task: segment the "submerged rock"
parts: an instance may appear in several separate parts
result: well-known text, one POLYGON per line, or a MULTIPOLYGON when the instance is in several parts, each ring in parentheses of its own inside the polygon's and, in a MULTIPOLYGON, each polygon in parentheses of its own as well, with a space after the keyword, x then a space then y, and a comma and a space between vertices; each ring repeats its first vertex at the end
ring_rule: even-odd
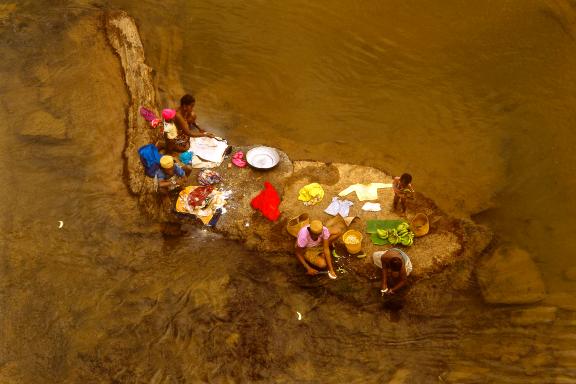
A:
POLYGON ((440 376, 442 382, 447 383, 455 384, 470 383, 485 383, 490 370, 487 368, 475 365, 472 363, 461 363, 448 372, 445 373, 440 376))
POLYGON ((572 267, 565 270, 564 275, 565 279, 571 281, 576 281, 576 267, 572 267))
POLYGON ((545 286, 540 273, 536 265, 528 253, 522 249, 506 246, 502 246, 497 249, 490 255, 484 258, 479 264, 477 271, 477 277, 484 300, 488 303, 495 304, 521 304, 534 303, 543 300, 546 295, 545 286))
POLYGON ((548 295, 544 301, 544 304, 557 307, 564 310, 576 312, 576 295, 568 293, 561 292, 555 293, 548 295))
POLYGON ((19 134, 23 136, 49 139, 54 140, 65 140, 67 137, 67 129, 64 121, 55 117, 51 114, 45 111, 40 110, 31 114, 24 125, 19 128, 19 134))
POLYGON ((555 307, 542 306, 540 307, 530 308, 516 311, 511 314, 511 323, 515 325, 523 326, 554 322, 556 318, 557 308, 555 307))

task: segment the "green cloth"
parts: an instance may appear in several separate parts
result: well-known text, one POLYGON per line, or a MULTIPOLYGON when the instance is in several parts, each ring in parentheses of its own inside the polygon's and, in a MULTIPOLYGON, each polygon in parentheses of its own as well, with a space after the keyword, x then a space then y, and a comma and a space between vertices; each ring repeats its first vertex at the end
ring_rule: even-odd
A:
POLYGON ((387 230, 396 228, 401 223, 405 222, 405 220, 368 220, 366 226, 366 233, 372 234, 370 237, 373 244, 378 245, 384 245, 389 244, 388 240, 379 238, 377 234, 377 229, 385 229, 387 230))

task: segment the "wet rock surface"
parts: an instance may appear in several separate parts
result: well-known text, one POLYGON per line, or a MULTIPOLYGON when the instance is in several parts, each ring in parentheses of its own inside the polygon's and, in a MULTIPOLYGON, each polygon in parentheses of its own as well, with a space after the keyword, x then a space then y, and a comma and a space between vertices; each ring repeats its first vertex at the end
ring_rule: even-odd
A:
POLYGON ((544 304, 552 306, 556 306, 561 309, 569 311, 576 312, 576 295, 574 294, 563 292, 559 292, 557 293, 553 293, 547 296, 543 302, 544 304))
POLYGON ((507 246, 502 246, 494 251, 491 255, 487 256, 480 261, 477 272, 477 276, 484 299, 487 303, 496 304, 523 304, 534 303, 543 300, 546 295, 545 287, 540 272, 528 252, 521 249, 507 246))
POLYGON ((558 308, 554 307, 549 307, 541 306, 539 307, 529 308, 517 311, 511 314, 511 323, 515 325, 525 326, 546 323, 551 323, 555 321, 558 308))

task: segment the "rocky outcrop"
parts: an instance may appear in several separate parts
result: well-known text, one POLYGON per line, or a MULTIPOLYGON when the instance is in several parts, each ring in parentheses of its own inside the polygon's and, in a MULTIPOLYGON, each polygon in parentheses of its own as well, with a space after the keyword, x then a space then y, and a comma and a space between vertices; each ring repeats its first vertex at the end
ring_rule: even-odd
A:
POLYGON ((529 308, 513 312, 511 315, 511 323, 515 325, 526 326, 540 324, 544 324, 551 323, 555 321, 558 308, 554 307, 542 306, 537 306, 539 307, 529 308))
MULTIPOLYGON (((280 162, 273 170, 261 171, 250 168, 236 168, 225 161, 217 170, 224 180, 219 187, 233 191, 227 205, 227 213, 223 215, 216 227, 216 231, 244 243, 248 248, 263 252, 292 252, 295 238, 290 237, 285 229, 288 219, 305 212, 311 217, 325 221, 331 217, 323 212, 333 196, 352 184, 376 182, 391 183, 392 177, 377 168, 341 163, 329 164, 311 161, 291 161, 285 153, 280 152, 280 162), (250 201, 263 187, 264 181, 269 181, 281 195, 281 219, 272 223, 250 207, 250 201), (297 199, 299 188, 311 182, 319 182, 325 190, 325 200, 314 206, 306 207, 297 199)), ((130 96, 130 101, 127 113, 127 143, 125 151, 127 177, 130 191, 139 197, 142 209, 156 219, 180 223, 195 223, 195 219, 178 216, 173 213, 175 197, 159 197, 152 189, 153 182, 142 171, 137 152, 140 146, 157 140, 158 136, 139 115, 139 107, 144 105, 154 110, 156 97, 150 69, 145 63, 144 51, 134 21, 124 12, 113 12, 106 16, 106 31, 111 45, 120 58, 130 96)), ((447 266, 467 259, 472 260, 489 244, 492 236, 488 230, 470 221, 448 217, 432 201, 418 193, 416 200, 409 208, 409 214, 424 212, 432 219, 431 231, 427 236, 417 239, 408 251, 414 266, 413 277, 421 277, 441 271, 447 266)), ((361 210, 362 202, 353 194, 346 197, 354 203, 350 214, 360 217, 350 226, 364 233, 367 219, 398 219, 399 215, 391 210, 393 194, 392 189, 382 189, 379 193, 380 212, 365 212, 361 210)), ((387 248, 371 244, 369 236, 365 235, 362 244, 364 252, 369 257, 357 258, 346 254, 338 260, 338 265, 345 271, 359 277, 371 279, 377 277, 377 270, 372 264, 370 255, 373 251, 387 248)), ((190 185, 196 184, 192 174, 190 185)), ((250 147, 234 148, 246 151, 250 147)))
POLYGON ((58 119, 48 112, 42 111, 36 111, 30 115, 28 123, 20 127, 19 134, 26 137, 45 139, 58 141, 67 139, 67 133, 66 124, 60 119, 58 119))
POLYGON ((129 103, 126 115, 127 119, 126 146, 124 152, 126 163, 126 174, 129 190, 139 197, 142 208, 150 214, 157 215, 162 212, 157 207, 161 202, 153 192, 153 183, 141 172, 136 172, 141 166, 137 149, 150 142, 155 142, 159 139, 157 131, 151 130, 146 121, 138 115, 140 106, 152 107, 156 106, 156 93, 153 85, 152 70, 145 62, 144 50, 136 24, 125 12, 116 11, 105 14, 105 23, 106 35, 110 44, 118 56, 124 71, 125 82, 129 93, 129 103))
POLYGON ((518 248, 506 246, 502 246, 495 250, 492 254, 487 256, 480 261, 477 272, 477 276, 484 299, 487 303, 498 304, 523 304, 534 303, 543 300, 546 295, 545 286, 540 273, 535 263, 527 252, 518 248))

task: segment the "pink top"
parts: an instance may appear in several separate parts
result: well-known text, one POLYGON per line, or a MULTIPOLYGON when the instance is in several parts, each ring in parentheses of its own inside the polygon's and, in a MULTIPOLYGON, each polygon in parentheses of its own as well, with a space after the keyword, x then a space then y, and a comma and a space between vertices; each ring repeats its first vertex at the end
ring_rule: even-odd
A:
POLYGON ((298 247, 303 248, 314 247, 322 244, 322 242, 324 239, 328 240, 330 236, 330 233, 327 227, 323 226, 322 234, 318 236, 317 240, 313 240, 310 235, 309 230, 308 232, 309 225, 306 225, 299 230, 296 243, 298 247))

